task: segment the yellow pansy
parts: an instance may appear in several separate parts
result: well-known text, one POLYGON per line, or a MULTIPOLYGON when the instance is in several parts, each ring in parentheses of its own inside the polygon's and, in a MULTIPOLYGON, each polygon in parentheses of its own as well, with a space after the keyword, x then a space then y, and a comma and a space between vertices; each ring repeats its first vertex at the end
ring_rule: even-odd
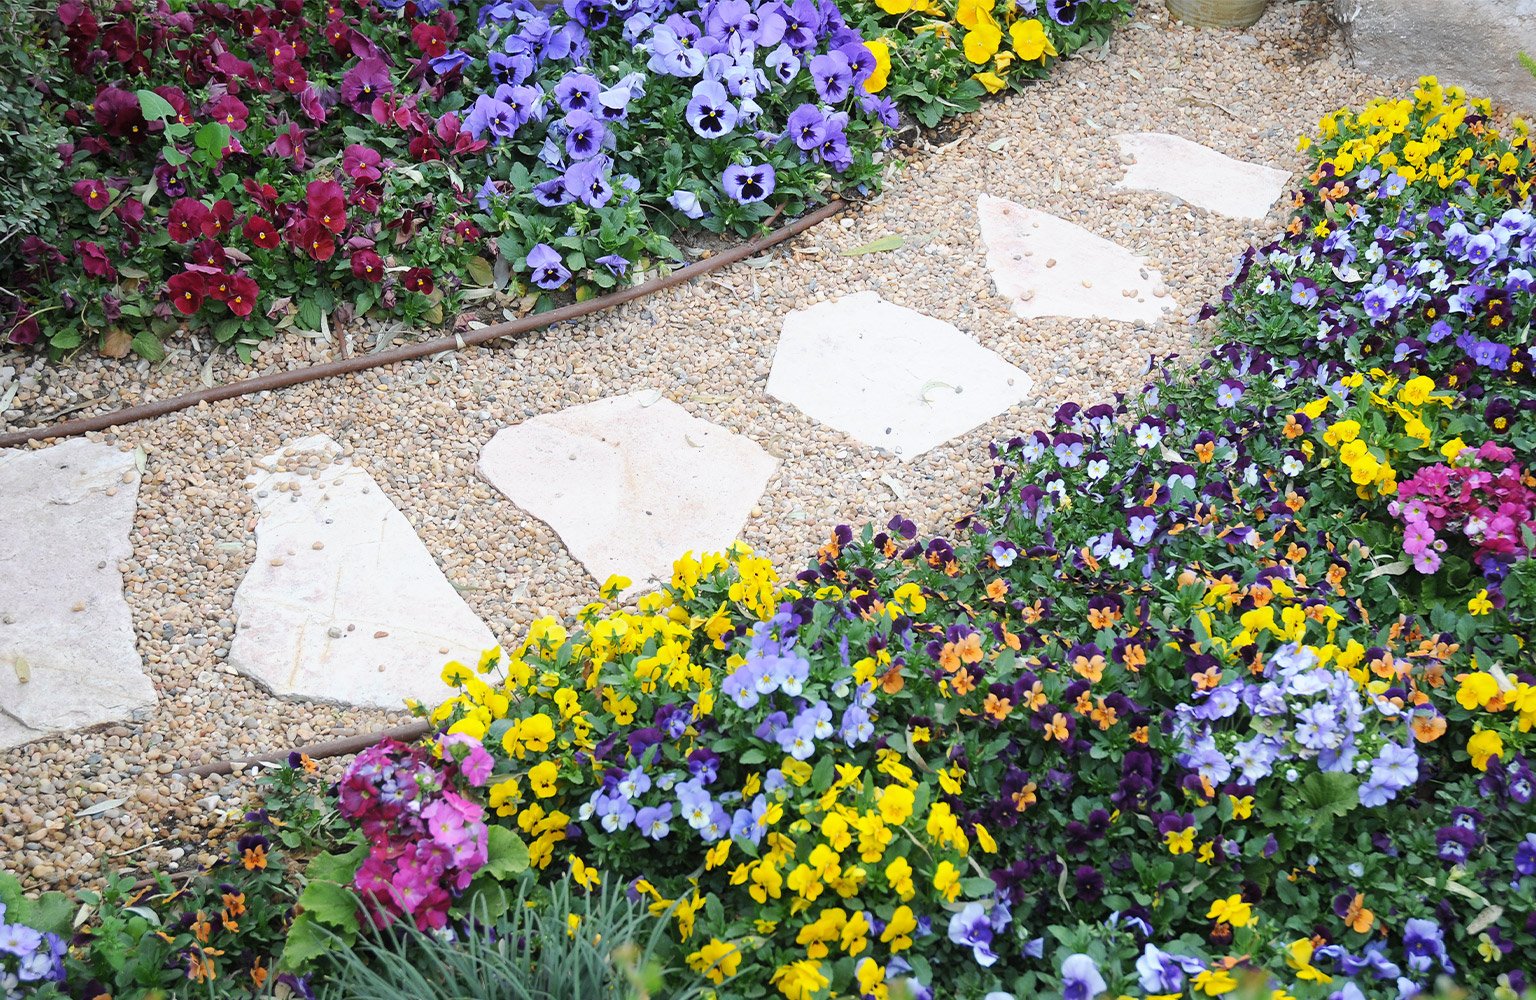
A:
POLYGON ((830 984, 830 979, 821 972, 821 962, 808 959, 799 961, 777 968, 771 978, 771 982, 787 1000, 809 1000, 830 984))
POLYGON ((551 761, 545 761, 536 765, 529 771, 528 778, 530 789, 540 798, 549 798, 555 794, 558 771, 557 765, 551 761))
POLYGON ((1006 87, 1006 81, 996 73, 989 71, 973 74, 973 79, 982 84, 989 94, 995 94, 1006 87))
POLYGON ((1475 616, 1481 616, 1490 613, 1494 607, 1489 597, 1488 589, 1481 589, 1476 596, 1470 599, 1467 606, 1469 613, 1475 616))
POLYGON ((702 974, 712 982, 719 984, 726 978, 734 976, 741 962, 741 951, 733 944, 712 938, 703 947, 687 956, 687 963, 694 971, 702 974))
POLYGON ((1456 699, 1461 706, 1469 711, 1482 707, 1499 694, 1499 685, 1497 679, 1490 674, 1480 672, 1458 675, 1459 687, 1456 694, 1456 699))
POLYGON ((1206 916, 1220 923, 1228 923, 1235 927, 1243 927, 1252 921, 1252 906, 1242 899, 1241 895, 1235 894, 1212 903, 1206 916))
POLYGON ((1022 59, 1031 61, 1059 55, 1045 32, 1043 24, 1037 17, 1015 22, 1009 29, 1009 35, 1014 52, 1022 59))
POLYGON ((1468 741, 1467 750, 1471 756, 1473 766, 1480 771, 1486 771, 1490 759, 1494 757, 1502 758, 1504 750, 1503 740, 1499 733, 1491 730, 1483 730, 1474 734, 1468 741))
POLYGON ((891 67, 889 46, 885 40, 868 40, 864 44, 874 57, 875 67, 871 74, 864 82, 865 91, 872 94, 877 93, 884 89, 887 84, 891 67))
POLYGON ((982 65, 988 62, 998 52, 1003 36, 1001 30, 988 13, 982 12, 976 26, 966 33, 963 42, 963 48, 967 59, 974 64, 982 65))

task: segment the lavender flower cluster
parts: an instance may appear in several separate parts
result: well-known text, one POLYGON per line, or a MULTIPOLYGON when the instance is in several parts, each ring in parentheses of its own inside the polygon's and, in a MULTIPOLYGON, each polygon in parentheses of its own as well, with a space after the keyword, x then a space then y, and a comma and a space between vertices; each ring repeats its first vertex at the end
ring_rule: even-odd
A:
POLYGON ((5 923, 7 907, 0 902, 0 997, 4 1000, 21 1000, 46 982, 63 982, 65 977, 64 958, 67 950, 65 942, 56 934, 39 931, 20 923, 5 923))

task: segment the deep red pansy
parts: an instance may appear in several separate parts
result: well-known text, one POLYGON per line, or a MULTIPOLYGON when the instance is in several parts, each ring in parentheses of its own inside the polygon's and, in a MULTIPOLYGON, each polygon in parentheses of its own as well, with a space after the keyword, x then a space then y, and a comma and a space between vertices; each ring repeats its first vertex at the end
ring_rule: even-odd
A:
POLYGON ((303 218, 292 224, 287 231, 290 244, 316 261, 327 261, 334 255, 335 247, 333 234, 318 220, 311 218, 303 218))
POLYGON ((102 181, 95 179, 83 179, 74 184, 72 190, 91 210, 98 211, 104 210, 110 202, 110 191, 102 181))
POLYGON ((279 245, 280 239, 277 231, 271 222, 259 216, 251 216, 245 223, 242 230, 244 237, 257 246, 266 249, 272 249, 279 245))
POLYGON ((229 286, 224 301, 232 313, 241 317, 249 315, 255 307, 260 289, 256 281, 245 275, 235 275, 229 282, 229 286))
POLYGON ((407 271, 404 276, 404 286, 409 290, 418 292, 425 295, 430 295, 434 289, 433 275, 429 269, 424 267, 417 267, 407 271))
POLYGON ((109 280, 116 280, 117 274, 104 249, 98 243, 80 240, 74 243, 74 249, 81 262, 82 268, 87 274, 109 280))
POLYGON ((378 253, 370 249, 361 249, 351 253, 350 260, 352 272, 356 278, 373 283, 382 281, 384 274, 384 262, 378 253))
POLYGON ((339 233, 345 227, 345 199, 344 192, 340 184, 333 180, 317 180, 309 183, 306 189, 306 215, 321 224, 332 233, 339 233))
POLYGON ((170 208, 167 225, 171 238, 178 243, 188 243, 204 235, 204 228, 210 211, 204 204, 196 199, 184 197, 176 200, 170 208))
POLYGON ((206 280, 203 275, 193 272, 182 272, 169 279, 167 287, 173 306, 180 312, 186 315, 196 313, 202 305, 206 294, 206 280))

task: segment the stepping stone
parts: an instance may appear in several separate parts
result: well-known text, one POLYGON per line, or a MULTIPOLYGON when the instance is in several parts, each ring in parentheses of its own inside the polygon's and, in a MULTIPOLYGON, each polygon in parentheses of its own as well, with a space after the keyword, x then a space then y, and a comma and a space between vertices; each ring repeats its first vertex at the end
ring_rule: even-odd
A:
POLYGON ((6 517, 0 521, 0 650, 0 748, 11 748, 42 737, 130 719, 156 704, 156 693, 137 652, 130 610, 124 598, 119 562, 132 556, 130 537, 140 479, 134 453, 76 438, 42 450, 0 451, 0 495, 6 503, 6 517))
POLYGON ((1178 136, 1161 133, 1136 133, 1116 137, 1123 154, 1135 157, 1124 178, 1115 186, 1121 190, 1149 190, 1169 194, 1190 205, 1230 217, 1262 220, 1284 192, 1290 174, 1286 171, 1233 159, 1210 148, 1178 136))
POLYGON ((439 677, 448 660, 473 663, 497 641, 444 577, 421 540, 368 473, 340 457, 341 446, 324 434, 292 441, 257 464, 260 470, 247 478, 257 510, 256 559, 234 595, 237 629, 229 653, 230 664, 275 694, 351 705, 398 708, 410 697, 432 705, 450 693, 439 677))
POLYGON ((930 449, 981 424, 1029 396, 1031 378, 948 323, 888 302, 873 292, 862 292, 793 312, 786 316, 767 387, 768 394, 795 406, 819 422, 845 432, 867 446, 889 452, 908 463, 930 449))
POLYGON ((1164 311, 1178 308, 1157 271, 1147 266, 1143 257, 1061 218, 983 194, 978 203, 980 230, 987 253, 987 262, 999 294, 1014 300, 1013 313, 1025 319, 1053 316, 1103 319, 1139 323, 1155 323, 1164 311))
POLYGON ((777 462, 753 441, 694 416, 653 389, 609 398, 551 413, 502 429, 485 446, 478 462, 478 473, 520 507, 553 527, 574 557, 601 583, 616 574, 632 579, 635 586, 671 579, 673 562, 686 552, 721 551, 736 539, 747 516, 776 469, 777 462))
MULTIPOLYGON (((1344 12, 1356 14, 1346 27, 1354 66, 1377 75, 1395 77, 1410 85, 1422 75, 1436 74, 1443 86, 1461 85, 1473 96, 1491 98, 1496 106, 1515 113, 1536 113, 1536 79, 1519 62, 1521 51, 1536 55, 1536 0, 1353 0, 1341 6, 1344 12)), ((1412 86, 1405 86, 1393 96, 1408 96, 1412 86)))

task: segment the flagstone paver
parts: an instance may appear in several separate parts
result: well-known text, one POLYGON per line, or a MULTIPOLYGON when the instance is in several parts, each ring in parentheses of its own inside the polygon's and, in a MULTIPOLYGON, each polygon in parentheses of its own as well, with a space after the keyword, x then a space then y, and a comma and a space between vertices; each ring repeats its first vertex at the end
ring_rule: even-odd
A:
POLYGON ((1152 323, 1177 304, 1162 283, 1161 275, 1136 254, 1069 221, 1007 200, 982 194, 978 203, 978 216, 988 267, 999 294, 1014 301, 1014 314, 1025 319, 1056 316, 1152 323))
POLYGON ((1135 158, 1116 188, 1124 190, 1150 190, 1169 194, 1193 206, 1235 218, 1263 219, 1283 192, 1290 175, 1285 171, 1232 158, 1210 148, 1182 137, 1165 133, 1146 132, 1116 136, 1122 153, 1135 158))
POLYGON ((238 625, 230 650, 229 663, 276 694, 357 705, 399 708, 405 699, 440 700, 447 690, 439 676, 447 658, 474 659, 497 641, 448 582, 409 523, 367 472, 340 457, 341 447, 323 433, 293 441, 258 464, 262 470, 248 477, 258 514, 256 558, 233 598, 238 625))
POLYGON ((777 466, 775 459, 751 440, 690 414, 655 390, 643 390, 545 414, 499 431, 483 449, 477 471, 512 501, 553 528, 576 559, 600 582, 621 574, 637 585, 670 578, 673 562, 684 552, 720 551, 737 537, 750 510, 758 501, 777 466))
POLYGON ((140 479, 134 453, 80 439, 41 450, 0 452, 0 495, 6 499, 6 517, 0 521, 0 748, 12 748, 40 737, 128 719, 155 704, 156 693, 136 649, 130 610, 124 599, 119 562, 132 556, 130 537, 140 479))
POLYGON ((874 292, 863 292, 792 312, 785 318, 767 388, 769 394, 793 405, 824 424, 842 430, 869 447, 881 449, 907 461, 979 425, 1030 396, 1031 378, 950 324, 887 301, 874 292))

